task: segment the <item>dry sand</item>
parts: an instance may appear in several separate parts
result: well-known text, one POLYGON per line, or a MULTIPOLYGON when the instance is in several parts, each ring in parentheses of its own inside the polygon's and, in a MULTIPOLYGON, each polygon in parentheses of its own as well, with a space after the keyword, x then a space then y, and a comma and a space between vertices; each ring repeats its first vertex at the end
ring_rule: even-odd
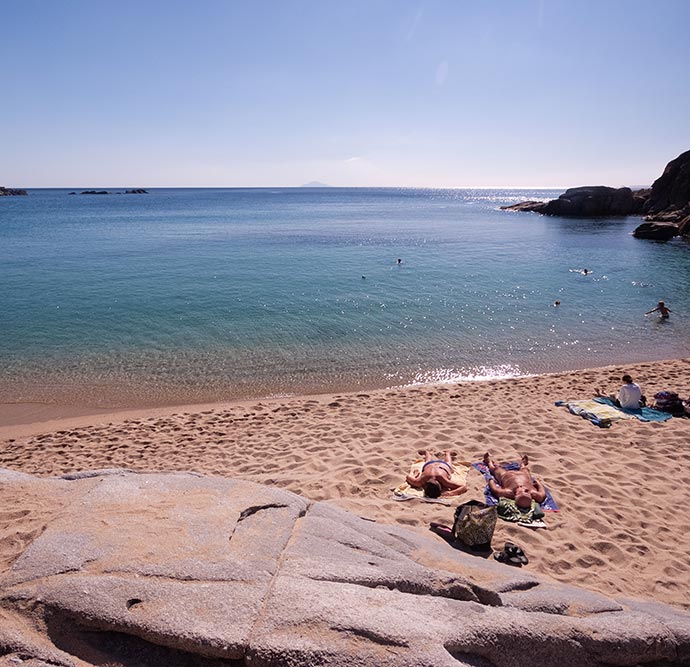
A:
MULTIPOLYGON (((395 502, 389 491, 403 479, 418 449, 454 450, 460 459, 479 460, 487 449, 498 460, 514 460, 524 453, 530 455, 532 471, 544 481, 561 507, 560 513, 547 513, 548 530, 532 530, 499 521, 493 543, 497 549, 508 539, 521 544, 530 559, 527 569, 610 595, 648 598, 689 609, 690 559, 690 487, 686 470, 690 470, 690 419, 674 419, 663 424, 620 421, 603 430, 553 404, 560 399, 590 398, 595 387, 617 390, 623 372, 630 372, 649 396, 665 388, 677 391, 686 399, 690 393, 690 358, 507 380, 384 390, 366 393, 305 397, 88 416, 75 411, 67 420, 26 422, 30 419, 55 417, 51 410, 12 410, 0 429, 0 467, 46 476, 88 469, 120 467, 138 470, 178 470, 233 477, 279 486, 315 500, 327 500, 358 514, 382 522, 403 524, 427 533, 430 521, 452 524, 453 508, 419 501, 395 502)), ((39 528, 14 515, 7 499, 0 511, 0 561, 6 561, 20 540, 39 528)), ((469 492, 459 499, 482 498, 483 478, 473 469, 468 476, 469 492)))

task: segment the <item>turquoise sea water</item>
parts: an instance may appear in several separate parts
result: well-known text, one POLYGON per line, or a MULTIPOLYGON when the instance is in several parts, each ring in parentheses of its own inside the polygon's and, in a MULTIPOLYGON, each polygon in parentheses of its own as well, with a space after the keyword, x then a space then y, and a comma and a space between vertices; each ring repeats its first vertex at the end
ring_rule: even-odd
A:
POLYGON ((167 404, 286 394, 359 389, 424 382, 545 372, 640 360, 690 356, 690 245, 678 239, 666 244, 636 240, 630 235, 640 218, 584 220, 552 218, 499 211, 498 206, 526 199, 558 196, 556 191, 298 188, 294 189, 153 189, 148 195, 70 196, 67 190, 31 190, 28 197, 0 197, 0 365, 0 401, 40 401, 96 405, 167 404), (663 298, 674 312, 668 322, 642 315, 663 298))

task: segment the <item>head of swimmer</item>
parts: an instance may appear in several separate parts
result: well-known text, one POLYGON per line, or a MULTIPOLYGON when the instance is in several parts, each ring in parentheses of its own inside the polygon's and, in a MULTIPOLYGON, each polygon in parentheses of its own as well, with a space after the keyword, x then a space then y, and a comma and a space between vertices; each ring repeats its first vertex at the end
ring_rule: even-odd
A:
POLYGON ((528 509, 531 507, 532 499, 531 495, 530 490, 523 486, 519 486, 515 491, 515 502, 518 508, 523 509, 528 509))
POLYGON ((439 482, 435 480, 429 480, 424 487, 424 496, 431 498, 438 498, 441 494, 442 490, 439 482))

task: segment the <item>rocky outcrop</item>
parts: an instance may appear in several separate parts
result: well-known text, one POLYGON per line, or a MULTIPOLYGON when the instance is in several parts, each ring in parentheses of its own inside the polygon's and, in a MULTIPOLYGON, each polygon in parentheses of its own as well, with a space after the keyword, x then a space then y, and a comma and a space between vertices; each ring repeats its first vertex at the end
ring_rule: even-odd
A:
POLYGON ((665 211, 683 210, 690 202, 690 151, 686 151, 673 160, 669 162, 661 176, 653 183, 650 195, 645 207, 645 213, 656 214, 665 211))
POLYGON ((679 229, 677 225, 669 222, 644 222, 634 230, 633 235, 637 238, 663 241, 667 241, 679 234, 679 229))
POLYGON ((106 195, 111 193, 105 190, 98 191, 94 190, 86 190, 88 191, 83 191, 79 194, 86 195, 106 195))
POLYGON ((603 665, 690 665, 690 614, 653 602, 618 600, 542 579, 528 572, 465 554, 436 539, 400 527, 377 525, 321 502, 311 502, 292 493, 247 482, 185 474, 142 474, 112 470, 47 479, 0 470, 0 503, 12 499, 11 511, 0 514, 1 521, 14 523, 14 538, 0 544, 0 661, 57 667, 99 665, 301 666, 454 667, 461 665, 523 665, 591 667, 603 665))
POLYGON ((587 186, 569 189, 556 199, 545 202, 529 201, 510 206, 500 207, 505 210, 520 211, 532 211, 552 216, 571 217, 596 217, 625 216, 641 212, 644 204, 644 191, 633 192, 630 188, 613 188, 605 186, 587 186))
POLYGON ((0 186, 0 196, 24 196, 29 195, 27 191, 23 189, 18 189, 8 188, 0 186))
POLYGON ((148 194, 148 191, 144 189, 140 188, 137 189, 125 190, 125 194, 148 194))
POLYGON ((663 173, 653 184, 651 188, 633 191, 628 188, 613 188, 602 186, 594 186, 571 188, 554 200, 546 202, 528 201, 500 208, 505 210, 535 212, 547 215, 567 217, 598 217, 621 216, 647 213, 645 220, 649 223, 663 223, 656 225, 642 224, 632 233, 639 238, 650 238, 658 240, 667 240, 679 234, 687 237, 690 232, 690 223, 684 223, 690 215, 690 151, 686 151, 667 164, 663 173), (675 224, 676 233, 671 228, 666 224, 675 224))

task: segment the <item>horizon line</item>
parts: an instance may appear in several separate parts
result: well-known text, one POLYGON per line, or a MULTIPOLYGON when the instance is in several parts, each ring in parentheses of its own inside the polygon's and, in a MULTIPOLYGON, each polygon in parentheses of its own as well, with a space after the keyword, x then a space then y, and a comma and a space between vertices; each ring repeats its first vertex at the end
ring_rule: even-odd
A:
MULTIPOLYGON (((528 186, 502 185, 493 185, 471 186, 466 185, 448 186, 378 185, 333 185, 325 184, 313 186, 307 184, 303 185, 264 185, 258 186, 228 185, 161 185, 139 186, 21 186, 2 186, 8 189, 41 190, 117 190, 150 189, 312 189, 316 190, 325 189, 416 189, 439 190, 495 190, 499 189, 522 190, 556 190, 561 189, 565 190, 580 187, 600 187, 602 184, 591 184, 579 186, 565 185, 532 185, 528 186)), ((603 186, 616 188, 627 187, 634 190, 639 189, 650 188, 651 185, 625 185, 603 186)))

